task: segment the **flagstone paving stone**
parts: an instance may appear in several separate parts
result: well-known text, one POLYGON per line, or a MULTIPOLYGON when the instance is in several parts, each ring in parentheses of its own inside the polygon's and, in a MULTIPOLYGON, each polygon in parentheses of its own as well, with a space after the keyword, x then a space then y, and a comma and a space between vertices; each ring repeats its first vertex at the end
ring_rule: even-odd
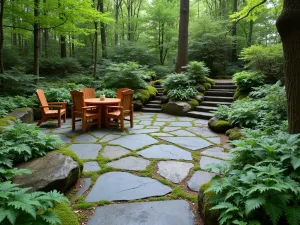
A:
POLYGON ((187 160, 192 160, 192 155, 191 153, 176 146, 170 145, 162 144, 160 145, 154 145, 148 148, 138 152, 138 154, 139 154, 146 158, 155 158, 168 159, 187 160))
POLYGON ((75 197, 78 197, 84 194, 89 188, 92 182, 91 178, 83 178, 81 182, 81 186, 80 188, 75 195, 75 197))
POLYGON ((159 132, 159 129, 141 129, 137 130, 134 130, 129 133, 141 134, 146 133, 150 133, 159 132))
POLYGON ((193 121, 195 120, 195 118, 185 117, 177 117, 179 121, 182 121, 180 122, 185 121, 190 121, 188 122, 193 121))
POLYGON ((109 145, 105 146, 105 147, 101 153, 101 155, 102 155, 106 158, 113 159, 118 158, 125 155, 130 153, 130 151, 122 147, 118 146, 107 146, 109 145))
MULTIPOLYGON (((203 156, 202 156, 200 160, 200 168, 204 170, 208 170, 208 168, 214 164, 216 164, 224 162, 225 161, 209 157, 203 156)), ((210 172, 219 173, 219 169, 217 168, 215 168, 210 172)))
POLYGON ((161 176, 174 183, 179 183, 184 179, 186 178, 191 168, 194 167, 194 164, 190 163, 183 162, 169 161, 162 161, 158 163, 158 174, 162 175, 161 176))
POLYGON ((170 200, 168 201, 139 202, 134 203, 124 204, 116 204, 98 207, 96 209, 92 217, 88 223, 88 225, 195 225, 195 216, 192 211, 189 204, 183 200, 170 200))
POLYGON ((199 128, 201 127, 188 127, 190 128, 186 128, 190 131, 202 136, 207 137, 217 137, 220 136, 216 133, 212 131, 207 127, 199 128))
POLYGON ((152 133, 151 135, 159 137, 168 136, 170 137, 174 135, 166 133, 152 133))
POLYGON ((99 162, 93 161, 89 161, 91 162, 86 162, 84 163, 83 172, 91 172, 96 171, 101 169, 98 163, 99 162))
POLYGON ((129 173, 123 172, 110 172, 100 176, 97 180, 95 184, 89 194, 87 195, 86 200, 88 202, 96 202, 102 200, 115 201, 140 199, 153 196, 163 196, 167 194, 173 190, 171 188, 153 179, 145 177, 140 177, 129 173))
POLYGON ((131 156, 124 158, 114 161, 107 163, 107 167, 108 166, 119 169, 131 170, 136 171, 145 170, 146 168, 150 163, 150 161, 145 159, 144 159, 131 156))
POLYGON ((84 159, 93 159, 97 157, 99 151, 102 147, 102 145, 100 144, 73 144, 68 148, 77 154, 79 158, 84 159))
POLYGON ((167 123, 160 121, 158 122, 154 122, 153 125, 156 126, 163 126, 167 123))
POLYGON ((212 142, 216 143, 217 144, 221 144, 221 138, 219 137, 215 137, 211 138, 206 138, 212 142))
POLYGON ((216 174, 204 171, 196 171, 190 179, 187 184, 188 184, 188 188, 193 191, 198 192, 200 188, 200 186, 204 184, 205 183, 209 182, 216 174))
POLYGON ((164 127, 163 130, 163 132, 169 132, 173 131, 178 130, 181 128, 179 127, 164 127))
POLYGON ((178 131, 169 132, 172 134, 178 136, 196 136, 196 135, 187 131, 183 130, 176 130, 178 131))
POLYGON ((172 122, 171 121, 170 126, 185 127, 190 127, 191 125, 191 123, 189 122, 172 122))
POLYGON ((152 122, 147 120, 144 120, 139 123, 141 125, 151 125, 152 122))
POLYGON ((81 143, 96 142, 98 139, 91 135, 87 133, 83 134, 82 134, 78 136, 77 135, 74 141, 75 142, 81 143))
POLYGON ((110 141, 118 138, 122 136, 119 135, 109 134, 107 135, 100 140, 100 142, 109 142, 110 141))
POLYGON ((91 134, 98 138, 101 138, 108 134, 110 132, 107 128, 107 130, 105 129, 101 130, 103 129, 99 130, 96 130, 91 132, 91 134))
POLYGON ((145 134, 138 134, 134 135, 130 135, 119 138, 108 143, 110 144, 123 146, 124 147, 132 150, 136 150, 145 146, 154 144, 158 142, 157 140, 145 134))
POLYGON ((225 160, 230 158, 229 157, 228 153, 224 152, 224 149, 219 147, 213 147, 215 148, 211 148, 201 152, 201 154, 210 156, 220 158, 225 160))
POLYGON ((67 144, 71 143, 71 141, 72 139, 68 137, 66 137, 66 136, 62 134, 58 134, 58 135, 62 140, 63 142, 67 144))
POLYGON ((200 149, 205 148, 212 145, 211 143, 201 138, 197 137, 160 137, 160 139, 173 143, 191 150, 198 150, 200 149))

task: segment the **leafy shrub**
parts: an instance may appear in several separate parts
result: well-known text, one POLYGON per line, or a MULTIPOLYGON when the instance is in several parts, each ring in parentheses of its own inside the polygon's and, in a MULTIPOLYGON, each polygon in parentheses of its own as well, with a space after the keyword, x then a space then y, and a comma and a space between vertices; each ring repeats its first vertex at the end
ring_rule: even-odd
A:
POLYGON ((222 171, 222 176, 217 176, 213 178, 211 186, 205 192, 214 192, 215 196, 210 202, 215 205, 211 209, 220 211, 219 224, 259 224, 284 224, 295 225, 299 224, 300 220, 299 193, 300 195, 299 180, 300 155, 299 146, 300 142, 299 135, 290 135, 284 132, 278 132, 268 135, 259 130, 244 130, 245 139, 231 142, 237 147, 231 150, 232 160, 231 165, 222 171))
POLYGON ((198 92, 197 91, 194 87, 184 87, 180 86, 176 89, 172 89, 168 91, 168 97, 171 99, 176 100, 187 101, 192 99, 196 96, 198 92))
POLYGON ((64 77, 63 81, 66 83, 72 83, 79 84, 83 85, 87 87, 93 87, 94 85, 94 79, 91 75, 81 74, 72 74, 65 77, 64 77))
POLYGON ((158 79, 162 79, 163 78, 169 74, 170 74, 175 70, 171 67, 159 65, 154 65, 156 66, 151 67, 151 70, 155 72, 156 76, 158 79))
POLYGON ((166 89, 170 90, 173 89, 177 89, 180 85, 183 88, 192 86, 191 85, 191 82, 185 74, 172 74, 168 75, 163 83, 163 87, 166 89))
POLYGON ((257 87, 263 84, 264 84, 264 74, 260 72, 243 71, 235 74, 234 74, 233 78, 233 82, 238 86, 240 90, 245 91, 251 91, 252 87, 257 87))
POLYGON ((274 45, 268 46, 256 45, 252 45, 251 47, 243 49, 241 52, 241 59, 247 63, 245 67, 248 69, 250 69, 258 71, 262 71, 265 75, 267 80, 274 82, 275 81, 282 80, 284 76, 283 70, 284 68, 284 59, 283 54, 282 43, 274 45))
POLYGON ((148 85, 146 89, 140 89, 136 90, 134 95, 134 99, 139 100, 143 103, 145 103, 149 101, 149 100, 155 96, 156 96, 157 92, 156 88, 150 85, 148 85))
POLYGON ((82 68, 80 64, 77 60, 78 59, 67 57, 68 58, 64 58, 56 57, 58 58, 52 57, 54 58, 44 58, 40 59, 40 74, 45 75, 50 75, 55 74, 55 75, 59 74, 74 73, 78 73, 82 68))
POLYGON ((9 96, 7 97, 0 97, 0 118, 4 117, 5 116, 9 113, 15 109, 23 107, 27 107, 34 106, 35 104, 33 98, 28 98, 20 96, 9 97, 9 96))
POLYGON ((134 90, 139 89, 144 89, 147 87, 147 83, 143 80, 146 78, 149 78, 149 71, 147 71, 145 67, 142 67, 136 63, 132 62, 128 62, 127 64, 122 63, 118 64, 113 64, 107 69, 108 71, 106 75, 103 80, 104 84, 103 85, 107 88, 122 88, 126 87, 134 90))
POLYGON ((204 62, 191 61, 186 67, 185 65, 186 71, 186 73, 185 74, 189 77, 187 78, 196 84, 199 83, 204 83, 206 80, 207 75, 208 77, 209 71, 210 71, 208 67, 206 67, 204 62))
POLYGON ((99 95, 105 95, 105 97, 110 98, 115 98, 117 94, 117 90, 115 89, 104 89, 96 91, 96 96, 99 97, 101 96, 99 95))

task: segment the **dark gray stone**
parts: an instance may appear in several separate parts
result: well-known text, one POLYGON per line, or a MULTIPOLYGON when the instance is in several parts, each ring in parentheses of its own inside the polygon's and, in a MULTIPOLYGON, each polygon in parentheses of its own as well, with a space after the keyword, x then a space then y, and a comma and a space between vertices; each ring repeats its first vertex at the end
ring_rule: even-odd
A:
POLYGON ((141 134, 146 133, 150 133, 159 132, 159 129, 141 129, 137 130, 133 130, 129 133, 141 134))
MULTIPOLYGON (((203 156, 202 156, 200 160, 200 168, 204 170, 208 170, 208 168, 210 168, 213 164, 217 164, 225 162, 224 161, 217 159, 209 157, 203 156)), ((219 169, 217 168, 215 168, 210 172, 219 173, 219 169)))
POLYGON ((86 200, 88 202, 96 202, 102 200, 114 201, 129 200, 140 199, 153 196, 162 196, 168 194, 173 190, 169 187, 155 180, 150 178, 136 176, 132 174, 124 172, 110 172, 100 176, 97 180, 94 186, 89 194, 87 195, 86 200))
POLYGON ((139 100, 135 100, 137 101, 133 101, 134 110, 136 111, 140 111, 143 107, 143 103, 139 100))
POLYGON ((34 116, 33 109, 28 107, 24 108, 19 108, 14 110, 9 114, 7 115, 10 116, 15 117, 15 118, 20 120, 24 123, 33 123, 34 121, 34 116))
POLYGON ((204 148, 205 148, 212 145, 211 143, 201 138, 197 137, 160 137, 160 139, 176 144, 183 147, 187 148, 191 150, 198 150, 204 148))
POLYGON ((96 171, 101 169, 98 163, 99 162, 93 161, 89 161, 91 162, 85 162, 84 164, 83 171, 86 172, 91 172, 96 171))
POLYGON ((196 88, 198 92, 203 93, 205 93, 206 89, 205 88, 202 84, 198 84, 196 88))
POLYGON ((198 192, 200 188, 200 186, 210 181, 215 175, 216 174, 204 171, 196 171, 188 182, 188 188, 193 191, 198 192))
POLYGON ((130 153, 130 151, 123 148, 119 146, 105 146, 104 150, 100 153, 106 158, 113 159, 118 158, 129 153, 130 153))
POLYGON ((209 128, 205 127, 201 128, 197 127, 189 127, 191 128, 187 128, 189 131, 190 129, 190 131, 202 136, 207 137, 217 137, 220 136, 216 133, 210 130, 209 128))
POLYGON ((169 113, 167 114, 175 115, 184 116, 188 113, 187 112, 191 110, 192 108, 188 103, 184 102, 168 102, 165 107, 164 112, 169 113))
POLYGON ((103 138, 102 138, 100 142, 109 142, 110 141, 118 138, 122 136, 118 135, 109 134, 107 135, 103 138))
POLYGON ((109 133, 109 130, 101 130, 103 129, 100 130, 92 131, 91 134, 98 138, 102 138, 103 137, 109 133))
POLYGON ((108 144, 119 145, 132 150, 136 150, 145 146, 154 144, 158 142, 157 140, 145 134, 138 134, 134 135, 131 135, 122 137, 112 141, 108 144))
POLYGON ((174 136, 173 135, 166 133, 152 133, 151 135, 159 137, 164 137, 165 136, 170 137, 174 136))
POLYGON ((163 97, 162 95, 160 99, 162 104, 168 103, 169 99, 169 97, 165 95, 163 95, 163 97))
POLYGON ((83 134, 82 134, 76 137, 74 142, 82 143, 95 142, 98 140, 93 136, 87 133, 83 134))
POLYGON ((161 176, 174 183, 179 183, 184 179, 186 178, 189 173, 190 169, 195 166, 191 163, 182 162, 170 161, 162 161, 158 163, 158 174, 162 175, 161 176))
POLYGON ((200 104, 204 99, 204 96, 202 95, 196 95, 195 98, 200 104))
POLYGON ((186 136, 196 136, 196 135, 187 131, 183 130, 176 130, 178 131, 174 131, 170 133, 177 136, 183 136, 181 137, 186 136))
POLYGON ((71 143, 71 138, 64 136, 66 135, 61 134, 57 135, 62 139, 63 142, 67 144, 71 143))
POLYGON ((219 137, 214 137, 210 138, 207 138, 208 140, 212 142, 217 144, 221 144, 221 138, 219 137))
POLYGON ((138 154, 139 154, 146 158, 152 158, 171 159, 190 160, 192 160, 192 156, 191 153, 176 146, 170 145, 160 144, 162 145, 154 145, 148 148, 138 152, 138 154))
POLYGON ((76 192, 75 197, 78 197, 83 195, 89 188, 92 182, 91 178, 83 178, 81 182, 81 186, 77 193, 76 192))
POLYGON ((142 202, 131 203, 127 204, 116 204, 98 207, 88 223, 88 225, 195 225, 195 217, 189 205, 186 201, 182 200, 172 200, 170 201, 142 202))
POLYGON ((30 191, 46 191, 57 190, 61 192, 65 192, 76 183, 79 177, 80 173, 80 168, 79 164, 70 157, 57 152, 48 152, 45 156, 38 158, 32 160, 21 164, 16 167, 23 169, 28 169, 33 171, 32 174, 25 174, 18 176, 16 176, 13 180, 14 183, 20 184, 21 187, 31 187, 30 191))
POLYGON ((74 152, 80 157, 78 158, 85 159, 95 159, 97 156, 99 151, 102 147, 102 145, 100 144, 73 144, 68 148, 70 149, 74 152))
POLYGON ((111 162, 107 163, 107 167, 108 166, 119 169, 130 170, 136 171, 145 170, 146 168, 150 163, 150 161, 145 159, 144 159, 131 156, 124 158, 111 162))
POLYGON ((170 126, 183 127, 190 127, 193 125, 189 122, 171 122, 170 126))
POLYGON ((224 149, 223 149, 219 147, 213 147, 215 148, 211 148, 206 150, 202 152, 201 153, 201 154, 210 156, 220 158, 225 160, 230 158, 229 157, 228 153, 224 152, 224 149))

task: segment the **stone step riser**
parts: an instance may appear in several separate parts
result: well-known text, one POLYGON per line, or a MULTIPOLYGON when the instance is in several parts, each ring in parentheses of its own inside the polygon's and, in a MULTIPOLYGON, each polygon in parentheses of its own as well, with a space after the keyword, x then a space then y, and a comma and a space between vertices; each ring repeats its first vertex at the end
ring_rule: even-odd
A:
POLYGON ((143 107, 148 108, 157 108, 161 109, 161 104, 147 104, 143 107))
POLYGON ((234 85, 213 85, 212 88, 215 89, 236 89, 236 86, 234 85))
POLYGON ((213 114, 209 115, 198 113, 196 111, 196 113, 192 111, 191 111, 186 114, 190 117, 201 119, 207 119, 207 120, 213 117, 213 114))
POLYGON ((233 102, 233 98, 229 97, 225 97, 209 96, 204 96, 204 100, 209 101, 224 102, 233 102))
POLYGON ((151 100, 153 101, 149 101, 148 104, 161 104, 161 101, 159 100, 151 100))
POLYGON ((232 97, 234 96, 234 92, 221 92, 215 91, 217 92, 213 91, 208 91, 207 90, 206 95, 211 96, 218 96, 222 97, 220 96, 227 97, 232 97))
POLYGON ((211 112, 216 110, 218 108, 216 107, 212 107, 198 106, 197 108, 196 106, 194 110, 200 112, 207 112, 211 113, 211 112))
POLYGON ((201 106, 207 106, 218 107, 218 105, 231 105, 231 103, 229 102, 205 102, 205 101, 201 103, 201 106))
POLYGON ((224 83, 219 82, 221 83, 217 82, 216 81, 215 85, 230 85, 234 86, 236 85, 232 82, 224 83))
POLYGON ((236 89, 216 89, 212 88, 207 91, 218 92, 226 92, 235 93, 236 89))
POLYGON ((142 108, 142 112, 162 112, 162 110, 158 108, 142 108))

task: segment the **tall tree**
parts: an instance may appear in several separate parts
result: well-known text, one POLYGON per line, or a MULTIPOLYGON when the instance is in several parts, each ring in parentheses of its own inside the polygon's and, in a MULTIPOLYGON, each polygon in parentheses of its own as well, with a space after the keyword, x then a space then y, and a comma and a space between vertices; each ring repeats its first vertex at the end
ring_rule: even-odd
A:
POLYGON ((4 39, 4 31, 3 27, 4 11, 4 0, 0 0, 0 5, 1 3, 0 8, 0 73, 2 74, 4 73, 3 56, 4 39))
POLYGON ((285 61, 285 69, 284 69, 286 81, 286 89, 288 105, 288 115, 289 133, 293 134, 300 133, 300 88, 299 90, 300 84, 300 44, 300 0, 284 0, 283 10, 281 14, 276 23, 279 34, 280 34, 283 46, 285 61))
POLYGON ((178 43, 178 47, 177 60, 175 68, 175 72, 180 73, 183 69, 182 67, 187 65, 188 63, 188 35, 189 15, 189 0, 181 0, 180 3, 180 17, 179 28, 178 43))
POLYGON ((34 36, 34 74, 38 76, 39 76, 39 46, 40 42, 39 39, 40 29, 40 25, 38 19, 37 19, 39 15, 39 0, 34 0, 34 19, 35 17, 34 24, 34 28, 33 32, 34 36))
MULTIPOLYGON (((102 56, 103 58, 107 58, 107 52, 106 35, 105 26, 104 22, 100 22, 100 32, 101 42, 102 52, 102 56)), ((99 0, 99 9, 101 13, 104 13, 104 7, 103 0, 99 0)))
MULTIPOLYGON (((233 22, 232 29, 232 35, 234 39, 233 41, 232 54, 232 62, 236 62, 237 60, 237 42, 236 38, 237 34, 237 23, 235 22, 233 22)), ((236 13, 238 10, 238 0, 233 0, 233 13, 236 13)))

